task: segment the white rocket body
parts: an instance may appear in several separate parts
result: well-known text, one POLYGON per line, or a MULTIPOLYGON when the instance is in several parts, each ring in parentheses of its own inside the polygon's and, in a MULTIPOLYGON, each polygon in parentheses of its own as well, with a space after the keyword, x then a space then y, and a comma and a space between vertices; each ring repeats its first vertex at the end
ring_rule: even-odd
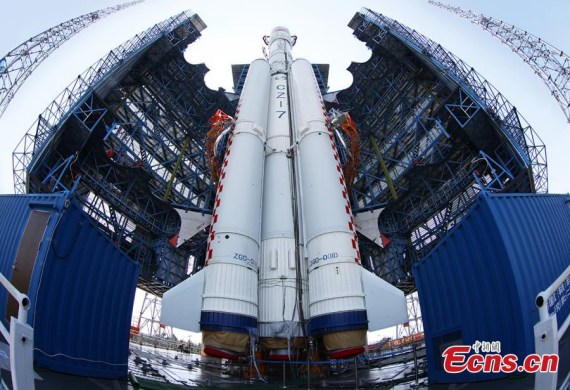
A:
POLYGON ((262 223, 262 253, 259 278, 259 335, 262 345, 271 351, 271 358, 289 358, 293 339, 303 337, 302 325, 300 321, 301 306, 299 289, 306 288, 306 269, 296 269, 302 264, 296 252, 294 204, 296 196, 294 196, 291 150, 290 94, 288 82, 292 58, 291 53, 292 39, 287 29, 279 27, 273 30, 269 38, 269 62, 271 69, 271 78, 267 126, 262 223))
POLYGON ((361 353, 366 343, 366 331, 380 329, 407 321, 406 301, 402 292, 361 267, 355 224, 334 138, 326 118, 326 110, 310 63, 303 59, 292 61, 291 53, 292 39, 287 29, 279 27, 272 31, 269 41, 269 61, 257 60, 251 64, 236 112, 236 125, 229 139, 217 190, 205 269, 164 294, 161 321, 180 328, 203 333, 204 352, 213 356, 233 358, 245 352, 251 331, 257 328, 261 346, 278 358, 289 358, 293 343, 308 335, 320 338, 329 358, 342 358, 361 353), (195 294, 202 290, 200 325, 196 324, 199 299, 195 294))
POLYGON ((250 329, 257 328, 258 307, 257 284, 260 258, 262 194, 264 161, 264 147, 267 124, 267 104, 269 100, 269 66, 266 60, 256 60, 251 64, 236 112, 236 123, 228 141, 216 194, 205 265, 205 282, 203 291, 200 327, 203 333, 203 341, 206 353, 223 357, 234 352, 245 352, 250 329))
POLYGON ((351 341, 346 346, 346 336, 341 342, 330 337, 325 337, 325 348, 329 351, 345 350, 341 357, 350 355, 362 349, 366 341, 367 322, 365 299, 361 275, 360 257, 351 207, 333 134, 326 124, 326 110, 310 63, 302 58, 292 64, 293 93, 293 108, 295 113, 301 186, 302 210, 308 259, 309 291, 309 309, 310 313, 309 332, 313 335, 325 335, 352 332, 351 341))

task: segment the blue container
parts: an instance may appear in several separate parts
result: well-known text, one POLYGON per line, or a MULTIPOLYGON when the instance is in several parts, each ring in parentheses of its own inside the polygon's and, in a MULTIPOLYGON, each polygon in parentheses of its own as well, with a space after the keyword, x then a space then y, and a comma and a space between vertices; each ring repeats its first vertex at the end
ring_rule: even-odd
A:
MULTIPOLYGON (((75 201, 68 200, 64 194, 22 195, 0 196, 0 271, 9 279, 20 284, 19 289, 27 293, 32 303, 27 320, 34 329, 35 362, 39 365, 70 374, 110 378, 126 377, 128 369, 127 363, 130 321, 139 269, 138 263, 131 260, 113 244, 111 240, 99 230, 92 219, 83 212, 75 201)), ((7 292, 0 290, 0 303, 6 308, 7 292)))
POLYGON ((433 382, 468 382, 501 378, 506 374, 473 374, 469 373, 449 374, 443 370, 441 354, 446 347, 452 345, 472 345, 477 341, 501 341, 501 355, 512 353, 517 355, 520 363, 529 354, 534 353, 533 326, 540 320, 534 301, 538 293, 551 285, 570 263, 570 195, 506 194, 494 195, 483 193, 462 221, 423 259, 415 265, 413 270, 419 296, 425 333, 429 380, 433 382))

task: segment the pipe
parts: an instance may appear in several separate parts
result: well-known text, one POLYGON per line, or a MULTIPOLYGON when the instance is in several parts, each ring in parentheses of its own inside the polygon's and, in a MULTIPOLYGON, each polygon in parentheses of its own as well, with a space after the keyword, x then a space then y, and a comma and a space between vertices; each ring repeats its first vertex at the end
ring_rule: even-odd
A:
POLYGON ((190 140, 190 136, 188 135, 184 138, 183 144, 176 162, 171 176, 167 185, 167 187, 164 195, 163 198, 164 201, 167 201, 170 195, 170 193, 172 189, 173 183, 177 175, 178 170, 180 166, 186 150, 188 146, 190 140))
POLYGON ((397 201, 398 197, 393 182, 389 174, 386 164, 380 151, 376 141, 372 134, 369 134, 369 139, 372 145, 379 162, 382 170, 386 178, 389 189, 393 199, 397 201))

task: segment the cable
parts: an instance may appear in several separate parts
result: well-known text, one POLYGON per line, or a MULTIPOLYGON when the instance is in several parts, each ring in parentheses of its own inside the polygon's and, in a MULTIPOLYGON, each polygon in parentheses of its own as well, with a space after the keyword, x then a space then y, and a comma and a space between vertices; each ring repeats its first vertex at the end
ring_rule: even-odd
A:
MULTIPOLYGON (((298 191, 296 177, 296 168, 294 152, 291 154, 291 173, 290 177, 292 192, 292 200, 295 246, 296 277, 297 291, 297 297, 299 304, 299 318, 304 338, 307 339, 308 337, 305 324, 306 320, 305 319, 303 307, 303 300, 301 264, 300 248, 299 215, 297 197, 298 191)), ((294 150, 294 142, 292 110, 291 97, 290 72, 289 64, 287 62, 287 56, 285 56, 285 61, 287 72, 287 98, 288 104, 289 128, 290 136, 293 146, 290 150, 294 150)))
POLYGON ((89 361, 87 362, 100 363, 105 364, 113 366, 126 366, 129 364, 127 363, 112 363, 104 361, 98 360, 94 360, 85 358, 77 357, 73 357, 62 353, 50 354, 36 347, 34 350, 40 352, 46 356, 49 357, 56 357, 61 356, 74 360, 89 361))

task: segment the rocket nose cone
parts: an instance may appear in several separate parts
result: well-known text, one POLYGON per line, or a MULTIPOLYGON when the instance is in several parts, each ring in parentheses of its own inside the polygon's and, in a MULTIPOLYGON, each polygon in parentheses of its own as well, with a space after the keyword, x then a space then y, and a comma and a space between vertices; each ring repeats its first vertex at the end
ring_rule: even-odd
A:
POLYGON ((271 35, 273 35, 277 33, 284 33, 288 35, 290 35, 290 31, 286 28, 281 26, 277 26, 271 31, 271 35))
POLYGON ((270 45, 276 40, 280 39, 285 40, 292 46, 294 44, 294 40, 291 35, 288 29, 284 27, 275 27, 271 32, 269 39, 269 40, 265 42, 269 45, 270 45))

